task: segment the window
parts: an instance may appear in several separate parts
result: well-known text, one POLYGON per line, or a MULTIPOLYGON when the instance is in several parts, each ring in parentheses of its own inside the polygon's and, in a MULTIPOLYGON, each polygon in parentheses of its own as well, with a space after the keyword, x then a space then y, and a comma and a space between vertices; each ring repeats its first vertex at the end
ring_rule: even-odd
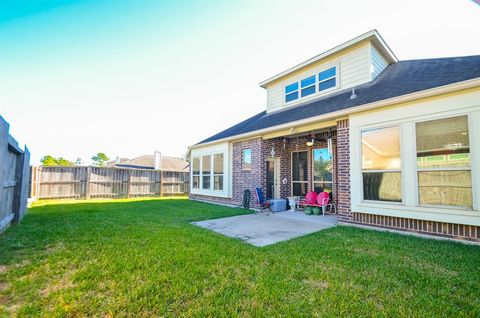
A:
POLYGON ((303 196, 307 194, 308 175, 307 160, 308 162, 307 155, 307 151, 303 151, 299 152, 293 152, 292 155, 292 196, 303 196))
POLYGON ((244 149, 242 152, 242 170, 251 170, 252 156, 251 158, 252 152, 251 154, 251 149, 244 149))
POLYGON ((393 127, 364 131, 361 133, 362 145, 362 164, 363 186, 363 194, 364 200, 402 202, 401 175, 400 142, 400 127, 393 127))
POLYGON ((199 189, 200 187, 200 158, 198 157, 193 157, 192 162, 192 187, 196 189, 199 189))
POLYGON ((326 70, 319 73, 319 82, 318 87, 319 85, 319 91, 323 91, 332 88, 336 86, 336 67, 332 67, 332 68, 326 70))
POLYGON ((285 86, 285 104, 293 101, 316 93, 337 87, 337 67, 332 67, 321 72, 316 75, 312 75, 297 82, 291 83, 285 86), (317 88, 317 82, 318 84, 318 91, 317 88))
POLYGON ((214 169, 213 173, 214 179, 214 190, 223 190, 223 182, 224 164, 223 166, 224 161, 224 157, 223 153, 219 153, 214 155, 214 169))
POLYGON ((301 81, 301 97, 304 97, 315 93, 315 85, 316 79, 315 75, 313 75, 301 81))
POLYGON ((289 103, 288 102, 298 99, 299 96, 298 91, 298 82, 295 82, 285 87, 285 102, 289 103))
POLYGON ((205 189, 210 189, 211 171, 211 155, 205 155, 203 156, 202 157, 202 188, 205 189))
POLYGON ((314 191, 318 193, 324 191, 329 193, 333 193, 333 184, 332 179, 333 164, 332 159, 328 151, 328 148, 322 148, 318 149, 313 149, 313 185, 314 191))
POLYGON ((416 123, 416 141, 419 205, 438 205, 472 207, 472 183, 470 169, 470 152, 468 122, 468 116, 455 117, 416 123))

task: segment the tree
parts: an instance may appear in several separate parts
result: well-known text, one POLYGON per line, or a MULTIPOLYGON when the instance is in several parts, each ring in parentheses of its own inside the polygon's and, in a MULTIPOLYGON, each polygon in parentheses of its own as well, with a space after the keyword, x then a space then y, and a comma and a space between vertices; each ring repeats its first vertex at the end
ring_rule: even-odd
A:
POLYGON ((40 163, 41 162, 43 166, 73 166, 74 164, 73 162, 69 160, 62 157, 56 158, 51 155, 45 155, 44 157, 40 159, 40 163))
POLYGON ((77 166, 81 166, 83 163, 82 159, 79 157, 78 157, 75 162, 76 167, 77 166))
POLYGON ((110 158, 106 156, 105 153, 97 153, 97 155, 96 155, 91 158, 94 164, 94 165, 99 166, 104 166, 105 164, 109 159, 110 158))
POLYGON ((74 164, 73 162, 62 157, 59 157, 57 160, 58 167, 59 166, 73 166, 74 164))
POLYGON ((57 159, 50 155, 45 155, 44 157, 40 159, 40 163, 41 162, 43 166, 58 166, 58 164, 57 159))

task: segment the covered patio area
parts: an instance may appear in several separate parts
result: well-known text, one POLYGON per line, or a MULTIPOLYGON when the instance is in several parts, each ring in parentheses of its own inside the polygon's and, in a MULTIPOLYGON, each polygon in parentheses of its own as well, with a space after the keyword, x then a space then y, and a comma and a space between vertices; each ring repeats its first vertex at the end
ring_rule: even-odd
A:
POLYGON ((192 224, 211 230, 226 236, 239 239, 258 247, 261 247, 292 239, 333 227, 338 223, 338 219, 336 215, 315 216, 308 216, 302 213, 286 211, 285 212, 252 214, 194 222, 192 224))

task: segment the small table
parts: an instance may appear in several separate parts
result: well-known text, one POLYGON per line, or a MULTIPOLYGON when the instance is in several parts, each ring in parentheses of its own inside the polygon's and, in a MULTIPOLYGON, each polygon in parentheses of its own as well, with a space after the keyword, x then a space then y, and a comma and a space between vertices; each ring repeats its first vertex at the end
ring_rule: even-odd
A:
POLYGON ((298 197, 296 196, 290 196, 292 197, 287 197, 290 208, 288 211, 293 212, 295 212, 295 208, 298 197))

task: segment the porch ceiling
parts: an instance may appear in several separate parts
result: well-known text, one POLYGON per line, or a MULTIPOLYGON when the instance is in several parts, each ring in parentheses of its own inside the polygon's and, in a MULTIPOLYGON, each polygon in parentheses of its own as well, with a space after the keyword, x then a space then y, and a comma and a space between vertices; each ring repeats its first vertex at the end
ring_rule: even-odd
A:
POLYGON ((310 133, 318 133, 326 131, 330 128, 335 129, 337 120, 333 120, 314 124, 302 126, 297 127, 293 126, 287 129, 279 130, 279 131, 263 135, 262 138, 265 139, 271 139, 281 137, 294 137, 298 136, 307 135, 310 133))

